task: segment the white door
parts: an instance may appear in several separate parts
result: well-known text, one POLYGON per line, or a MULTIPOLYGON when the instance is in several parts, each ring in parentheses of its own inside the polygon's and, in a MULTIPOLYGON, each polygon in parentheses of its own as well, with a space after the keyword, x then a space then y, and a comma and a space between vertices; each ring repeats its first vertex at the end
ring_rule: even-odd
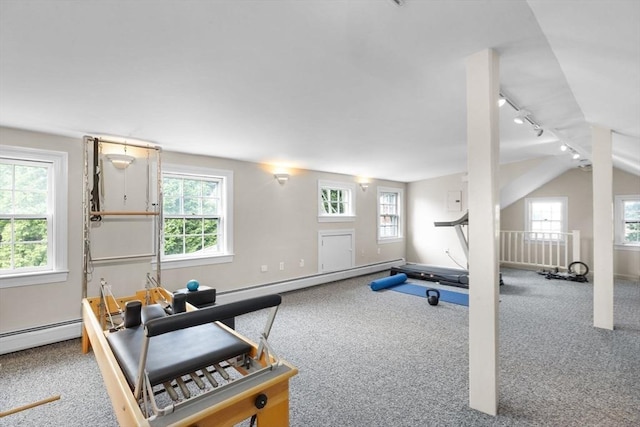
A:
POLYGON ((323 231, 319 232, 319 268, 321 273, 348 269, 354 267, 354 232, 350 230, 345 231, 323 231))

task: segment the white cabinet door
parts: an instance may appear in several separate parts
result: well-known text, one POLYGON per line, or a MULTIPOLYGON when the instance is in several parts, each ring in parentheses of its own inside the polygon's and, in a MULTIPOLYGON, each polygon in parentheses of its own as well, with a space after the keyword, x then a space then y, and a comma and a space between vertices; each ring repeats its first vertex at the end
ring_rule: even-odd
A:
POLYGON ((319 232, 319 262, 320 272, 328 272, 348 269, 354 267, 354 233, 350 231, 341 232, 335 231, 329 232, 319 232))

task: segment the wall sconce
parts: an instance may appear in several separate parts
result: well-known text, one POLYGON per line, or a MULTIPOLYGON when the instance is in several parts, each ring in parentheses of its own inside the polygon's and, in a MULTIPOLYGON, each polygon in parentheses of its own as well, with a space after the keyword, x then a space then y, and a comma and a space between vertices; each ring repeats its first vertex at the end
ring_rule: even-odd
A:
POLYGON ((275 175, 274 173, 274 178, 282 185, 283 185, 287 182, 289 178, 289 174, 285 173, 276 173, 275 175))
POLYGON ((116 168, 122 170, 127 168, 135 159, 134 157, 129 155, 123 154, 107 154, 106 158, 107 157, 116 168))
POLYGON ((359 185, 364 193, 365 190, 366 191, 369 186, 369 183, 364 182, 360 182, 362 183, 359 183, 359 185))

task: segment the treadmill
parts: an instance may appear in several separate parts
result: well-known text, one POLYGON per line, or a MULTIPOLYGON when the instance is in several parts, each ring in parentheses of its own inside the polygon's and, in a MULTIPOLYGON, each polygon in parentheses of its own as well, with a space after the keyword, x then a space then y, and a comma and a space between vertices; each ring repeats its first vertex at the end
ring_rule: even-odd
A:
MULTIPOLYGON (((402 266, 391 268, 390 275, 395 275, 399 273, 404 273, 410 278, 438 282, 443 285, 465 288, 469 288, 469 278, 468 270, 445 267, 409 263, 402 266)), ((454 221, 444 222, 434 222, 434 226, 439 227, 454 227, 466 257, 468 258, 468 242, 461 226, 468 226, 468 211, 459 219, 454 221)))

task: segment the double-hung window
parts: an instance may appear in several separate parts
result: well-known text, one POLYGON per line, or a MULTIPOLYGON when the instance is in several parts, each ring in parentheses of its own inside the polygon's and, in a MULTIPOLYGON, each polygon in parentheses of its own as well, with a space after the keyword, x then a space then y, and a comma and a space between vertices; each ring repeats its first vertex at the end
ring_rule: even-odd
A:
POLYGON ((2 146, 0 158, 0 287, 6 287, 67 281, 67 170, 68 153, 17 147, 2 146))
POLYGON ((615 197, 615 242, 618 248, 627 249, 640 249, 640 195, 620 195, 615 197))
POLYGON ((378 195, 378 242, 390 242, 397 241, 402 238, 402 220, 401 215, 402 197, 403 193, 401 189, 392 188, 378 187, 377 193, 378 195))
POLYGON ((567 197, 550 197, 546 198, 525 198, 525 219, 526 235, 528 240, 560 241, 564 241, 564 234, 567 230, 567 197))
POLYGON ((172 268, 171 261, 175 261, 174 266, 178 267, 231 261, 233 249, 232 226, 232 208, 233 174, 229 171, 206 169, 188 168, 172 165, 163 167, 162 181, 163 199, 163 236, 162 249, 163 261, 168 261, 168 268, 172 268))
POLYGON ((338 182, 318 180, 318 219, 320 222, 337 221, 353 221, 355 218, 355 183, 350 183, 338 182))

